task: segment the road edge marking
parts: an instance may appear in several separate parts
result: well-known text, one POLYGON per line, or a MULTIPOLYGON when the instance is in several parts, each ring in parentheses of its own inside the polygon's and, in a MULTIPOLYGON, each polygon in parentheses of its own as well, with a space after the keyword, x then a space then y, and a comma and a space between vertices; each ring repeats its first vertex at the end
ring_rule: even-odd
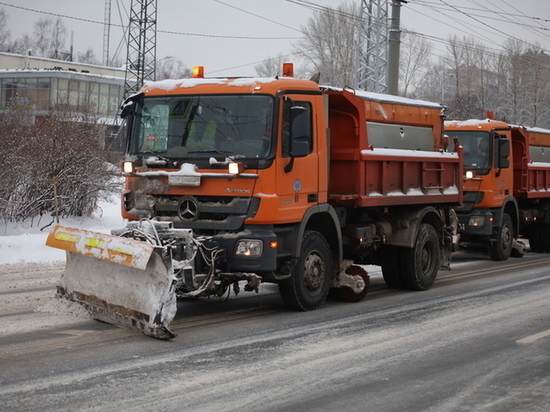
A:
POLYGON ((533 335, 531 335, 516 341, 517 343, 524 344, 532 343, 536 341, 545 337, 550 336, 550 329, 533 335))

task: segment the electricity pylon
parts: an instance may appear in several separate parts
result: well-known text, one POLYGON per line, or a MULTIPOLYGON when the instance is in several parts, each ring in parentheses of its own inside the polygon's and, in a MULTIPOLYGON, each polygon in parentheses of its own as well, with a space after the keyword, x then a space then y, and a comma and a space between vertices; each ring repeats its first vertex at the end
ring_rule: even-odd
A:
POLYGON ((132 0, 131 4, 128 36, 125 88, 127 94, 138 91, 146 80, 155 80, 156 62, 157 7, 157 0, 132 0))
POLYGON ((361 0, 360 14, 358 36, 358 43, 356 56, 355 81, 355 88, 368 91, 383 93, 387 92, 387 73, 388 27, 388 0, 361 0))

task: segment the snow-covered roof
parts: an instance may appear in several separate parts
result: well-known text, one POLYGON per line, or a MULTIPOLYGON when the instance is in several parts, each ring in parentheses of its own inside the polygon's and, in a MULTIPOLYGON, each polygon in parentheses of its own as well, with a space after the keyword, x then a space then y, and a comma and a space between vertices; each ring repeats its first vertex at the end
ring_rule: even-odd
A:
POLYGON ((69 76, 72 77, 90 78, 105 80, 114 81, 118 83, 124 82, 124 77, 120 77, 95 73, 91 73, 84 71, 77 71, 61 69, 48 69, 31 68, 27 69, 0 69, 0 78, 11 77, 17 77, 22 75, 25 77, 60 77, 65 78, 69 76))
MULTIPOLYGON (((467 120, 447 120, 443 123, 445 127, 474 127, 493 122, 507 123, 496 120, 490 119, 469 119, 467 120)), ((550 130, 538 127, 526 127, 519 125, 512 124, 508 124, 509 127, 514 128, 525 128, 529 132, 537 133, 550 134, 550 130)))
POLYGON ((527 130, 529 132, 537 133, 550 134, 550 130, 542 128, 536 127, 528 127, 527 130))
POLYGON ((170 79, 158 81, 149 81, 144 83, 144 87, 170 91, 180 88, 188 88, 203 85, 215 85, 242 86, 252 86, 258 84, 266 84, 277 80, 274 78, 255 78, 252 77, 248 78, 237 78, 233 79, 225 78, 206 78, 170 79))
POLYGON ((413 106, 429 107, 430 108, 440 109, 444 108, 443 104, 421 100, 406 98, 404 97, 386 94, 370 92, 346 88, 347 89, 338 88, 330 86, 326 86, 322 85, 321 89, 329 91, 339 91, 346 90, 364 99, 378 102, 382 103, 399 104, 413 106))
POLYGON ((492 122, 494 122, 494 120, 488 119, 470 119, 466 120, 447 120, 443 123, 445 127, 451 126, 458 127, 474 127, 492 122))

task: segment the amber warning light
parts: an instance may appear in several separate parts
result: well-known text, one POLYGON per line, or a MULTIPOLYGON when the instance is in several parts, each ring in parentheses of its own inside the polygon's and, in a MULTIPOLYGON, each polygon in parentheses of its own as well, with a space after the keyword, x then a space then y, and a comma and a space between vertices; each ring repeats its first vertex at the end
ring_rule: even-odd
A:
POLYGON ((204 78, 204 66, 194 66, 193 69, 193 78, 204 78))
POLYGON ((283 77, 294 77, 293 66, 293 64, 291 63, 283 63, 283 77))

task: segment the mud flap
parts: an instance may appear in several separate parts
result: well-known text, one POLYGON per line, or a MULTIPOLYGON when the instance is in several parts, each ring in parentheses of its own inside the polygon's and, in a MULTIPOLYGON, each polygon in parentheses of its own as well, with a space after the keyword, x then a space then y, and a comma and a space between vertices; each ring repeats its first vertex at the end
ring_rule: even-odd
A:
POLYGON ((147 335, 162 339, 170 339, 175 337, 168 327, 176 312, 175 277, 173 273, 171 257, 164 247, 155 247, 148 243, 101 233, 60 226, 56 226, 49 235, 46 244, 67 251, 66 267, 56 291, 58 296, 80 304, 87 308, 94 318, 110 324, 133 327, 147 335))

